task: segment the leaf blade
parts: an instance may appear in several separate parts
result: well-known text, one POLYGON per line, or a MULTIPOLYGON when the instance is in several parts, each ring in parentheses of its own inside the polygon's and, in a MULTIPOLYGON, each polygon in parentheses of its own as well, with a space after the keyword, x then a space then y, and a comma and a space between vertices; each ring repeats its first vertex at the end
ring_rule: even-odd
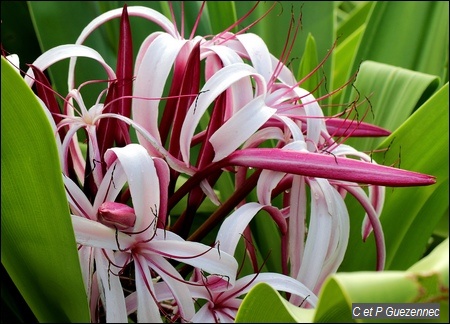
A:
POLYGON ((82 280, 74 235, 62 181, 58 156, 54 139, 50 126, 42 110, 30 90, 6 60, 2 57, 2 170, 9 170, 2 173, 2 233, 1 237, 2 249, 1 260, 7 271, 39 321, 89 321, 89 314, 84 286, 82 280))

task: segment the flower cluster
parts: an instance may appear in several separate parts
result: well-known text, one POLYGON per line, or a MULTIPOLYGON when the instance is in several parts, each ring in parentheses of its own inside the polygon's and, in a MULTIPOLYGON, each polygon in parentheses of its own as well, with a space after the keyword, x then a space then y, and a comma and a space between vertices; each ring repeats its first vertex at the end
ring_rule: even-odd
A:
MULTIPOLYGON (((174 22, 155 10, 139 6, 126 6, 100 15, 83 30, 75 44, 61 45, 42 54, 25 74, 25 81, 35 90, 53 126, 61 159, 62 170, 92 321, 126 322, 130 316, 140 322, 180 321, 185 322, 233 322, 244 294, 258 282, 265 282, 284 292, 293 305, 315 308, 320 289, 325 279, 339 268, 347 248, 350 224, 345 201, 346 194, 354 196, 367 212, 361 229, 364 240, 373 232, 377 247, 377 270, 384 268, 384 238, 379 218, 384 203, 384 186, 413 186, 434 184, 434 177, 376 164, 370 156, 344 143, 349 136, 384 136, 390 133, 376 126, 335 116, 325 116, 314 94, 303 89, 283 60, 273 57, 261 37, 248 32, 231 33, 230 28, 216 35, 184 38, 174 22), (281 273, 263 271, 253 240, 250 223, 259 214, 267 214, 276 225, 281 247, 281 273), (112 19, 120 19, 120 37, 116 68, 111 68, 97 51, 83 44, 92 32, 112 19), (61 109, 43 72, 53 64, 69 58, 68 91, 61 109), (135 16, 152 21, 163 30, 150 34, 142 43, 138 53, 134 57, 129 16, 135 16), (105 69, 106 79, 75 83, 76 60, 81 57, 93 59, 105 69), (87 109, 82 96, 82 88, 101 81, 105 86, 96 103, 87 109), (240 261, 234 257, 241 241, 255 273, 240 275, 240 261), (218 206, 198 228, 194 226, 199 209, 206 200, 218 206), (217 189, 220 179, 231 179, 233 186, 227 193, 217 189), (184 209, 178 216, 171 213, 177 205, 184 209), (207 242, 207 234, 214 234, 214 242, 207 242), (85 144, 77 138, 85 135, 85 144), (255 200, 248 199, 253 192, 255 200)), ((292 30, 297 32, 298 27, 293 20, 292 30)), ((284 58, 290 50, 287 43, 284 58)))

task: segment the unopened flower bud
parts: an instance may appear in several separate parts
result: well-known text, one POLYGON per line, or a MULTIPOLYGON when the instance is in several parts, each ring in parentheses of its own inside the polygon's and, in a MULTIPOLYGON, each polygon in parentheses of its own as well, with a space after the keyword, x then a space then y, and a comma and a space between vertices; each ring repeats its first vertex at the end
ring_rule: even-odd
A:
POLYGON ((134 226, 136 220, 136 216, 133 208, 127 205, 120 203, 114 202, 108 201, 110 202, 105 202, 99 207, 98 212, 98 220, 103 224, 110 227, 114 227, 120 230, 124 230, 134 226))

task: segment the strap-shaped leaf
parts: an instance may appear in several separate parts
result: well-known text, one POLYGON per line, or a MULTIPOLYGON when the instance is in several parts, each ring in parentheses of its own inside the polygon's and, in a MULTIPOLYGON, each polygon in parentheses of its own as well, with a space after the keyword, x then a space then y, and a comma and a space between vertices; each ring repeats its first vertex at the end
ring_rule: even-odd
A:
MULTIPOLYGON (((418 107, 436 91, 439 85, 439 80, 437 76, 431 75, 373 61, 366 61, 361 64, 355 86, 360 96, 360 101, 364 100, 364 95, 369 98, 370 104, 363 104, 352 114, 357 120, 361 120, 365 114, 364 121, 375 124, 392 132, 398 128, 412 113, 418 107)), ((383 138, 369 138, 361 139, 350 139, 347 143, 361 150, 374 150, 378 144, 382 142, 383 138)), ((356 89, 352 93, 351 100, 357 96, 356 89)))
MULTIPOLYGON (((448 322, 448 280, 449 240, 447 239, 432 251, 430 255, 421 260, 405 271, 388 271, 384 272, 366 271, 350 273, 338 273, 330 277, 325 283, 319 295, 319 303, 316 309, 307 309, 295 307, 287 302, 277 291, 267 284, 259 283, 246 295, 239 309, 235 322, 262 322, 273 323, 277 322, 318 323, 324 323, 357 322, 352 317, 352 303, 440 303, 440 315, 439 322, 448 322)), ((406 320, 390 318, 388 322, 406 322, 412 320, 406 320)), ((423 322, 431 322, 436 320, 422 319, 423 322)))
MULTIPOLYGON (((410 266, 420 258, 427 247, 428 241, 445 212, 448 218, 448 176, 449 154, 448 122, 449 118, 448 93, 448 83, 425 103, 400 127, 381 143, 378 149, 384 150, 374 154, 374 159, 380 163, 388 165, 394 164, 404 169, 428 174, 436 176, 437 181, 434 185, 426 187, 394 188, 386 188, 386 199, 380 219, 384 230, 386 246, 386 269, 398 269, 403 270, 410 266)), ((351 231, 349 245, 353 251, 344 258, 340 271, 371 270, 375 268, 374 263, 375 253, 372 234, 364 244, 360 232, 361 219, 358 215, 358 207, 353 201, 348 200, 349 210, 353 210, 355 217, 351 217, 351 231)), ((361 217, 365 213, 360 211, 361 217)))
POLYGON ((74 234, 64 189, 58 155, 53 132, 43 110, 30 90, 19 75, 2 56, 1 83, 2 98, 1 103, 2 138, 1 153, 2 178, 1 183, 1 242, 2 248, 1 261, 9 275, 39 321, 44 322, 89 322, 89 314, 86 295, 82 280, 74 234))

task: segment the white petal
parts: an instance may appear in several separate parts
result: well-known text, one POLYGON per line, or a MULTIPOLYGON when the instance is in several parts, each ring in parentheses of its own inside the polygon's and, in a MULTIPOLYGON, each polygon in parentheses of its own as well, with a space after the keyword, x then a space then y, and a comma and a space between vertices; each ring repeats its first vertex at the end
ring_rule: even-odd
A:
POLYGON ((224 91, 237 81, 243 78, 253 76, 257 84, 258 96, 266 92, 266 84, 260 75, 256 73, 252 66, 241 63, 236 63, 231 65, 226 66, 213 75, 205 84, 202 89, 200 94, 192 104, 188 111, 185 119, 183 123, 180 135, 180 149, 184 162, 189 166, 190 150, 191 141, 196 128, 202 116, 212 102, 224 91))
POLYGON ((290 274, 297 274, 300 268, 304 250, 304 243, 306 231, 305 220, 306 222, 307 204, 306 198, 305 177, 294 175, 290 195, 289 228, 289 257, 291 270, 290 274))
POLYGON ((258 35, 251 33, 246 33, 235 36, 240 42, 246 50, 248 54, 252 64, 258 72, 265 78, 266 82, 269 82, 273 72, 272 63, 269 51, 266 44, 258 35))
POLYGON ((276 187, 286 174, 286 173, 269 170, 265 169, 261 173, 258 179, 257 186, 257 195, 259 203, 263 205, 270 205, 272 200, 271 196, 272 190, 276 187))
POLYGON ((84 193, 69 177, 63 176, 63 180, 66 190, 66 194, 67 198, 72 210, 76 210, 77 215, 89 218, 89 219, 96 220, 96 210, 94 210, 91 204, 84 193))
POLYGON ((233 256, 238 242, 244 230, 253 218, 263 207, 263 205, 256 203, 247 203, 235 211, 229 216, 225 219, 221 226, 217 235, 216 241, 220 243, 220 251, 228 253, 233 256))
POLYGON ((192 323, 216 323, 216 319, 214 315, 214 310, 210 308, 212 307, 207 303, 200 308, 195 315, 191 320, 192 323))
MULTIPOLYGON (((202 51, 201 60, 205 55, 205 80, 209 80, 214 74, 224 66, 227 66, 236 63, 243 63, 242 59, 234 50, 222 45, 217 46, 208 46, 207 49, 202 51)), ((230 103, 231 108, 225 112, 224 118, 227 119, 234 113, 240 109, 253 98, 253 92, 251 79, 243 78, 238 80, 232 84, 227 92, 227 103, 230 103)))
MULTIPOLYGON (((127 178, 133 203, 133 207, 136 215, 136 222, 134 228, 135 232, 144 230, 157 221, 156 219, 159 211, 160 198, 159 191, 159 181, 153 161, 144 147, 138 144, 131 144, 120 148, 111 148, 105 153, 105 157, 112 152, 115 153, 122 166, 127 178)), ((149 233, 141 233, 145 235, 149 233)))
POLYGON ((296 87, 294 90, 297 95, 301 97, 302 104, 304 105, 305 112, 307 116, 316 118, 307 118, 307 131, 306 136, 310 141, 307 142, 309 152, 310 151, 315 151, 320 139, 321 132, 327 132, 324 118, 319 118, 324 116, 322 110, 320 106, 314 97, 311 93, 301 88, 296 87))
POLYGON ((160 275, 162 280, 166 283, 171 291, 176 302, 179 308, 180 314, 184 320, 189 322, 194 315, 195 311, 194 302, 188 288, 188 284, 184 283, 184 280, 176 269, 166 260, 162 257, 154 255, 152 255, 150 260, 149 260, 151 268, 155 271, 160 275))
POLYGON ((20 60, 18 55, 16 54, 13 54, 6 56, 6 59, 9 64, 13 67, 16 72, 20 75, 20 60))
POLYGON ((282 291, 297 295, 303 298, 307 298, 308 303, 315 307, 318 301, 318 297, 308 288, 304 284, 293 278, 279 273, 268 273, 251 274, 237 280, 235 287, 231 290, 224 293, 219 297, 218 301, 225 300, 231 296, 237 297, 246 293, 258 283, 260 282, 264 282, 268 284, 277 291, 282 291), (237 291, 238 295, 235 295, 237 291))
POLYGON ((125 299, 123 294, 122 287, 119 277, 110 273, 110 262, 115 262, 113 253, 99 249, 96 249, 95 253, 96 267, 96 273, 99 278, 100 292, 104 297, 103 301, 105 306, 106 318, 106 323, 128 323, 127 313, 125 303, 125 299), (107 259, 103 253, 109 254, 107 259))
POLYGON ((222 249, 221 244, 217 247, 212 248, 201 243, 186 241, 176 241, 160 238, 158 234, 155 239, 140 247, 149 253, 158 254, 193 266, 201 269, 209 273, 214 274, 221 275, 229 279, 230 285, 233 285, 235 278, 238 265, 234 257, 222 249))
POLYGON ((227 156, 235 150, 264 124, 271 116, 275 114, 276 110, 265 105, 263 96, 260 96, 254 99, 241 109, 229 119, 211 136, 210 140, 215 152, 215 156, 212 162, 216 162, 227 156))
POLYGON ((99 206, 106 201, 115 201, 118 195, 123 188, 123 186, 126 182, 126 175, 121 164, 109 166, 104 176, 103 180, 98 189, 94 202, 94 209, 97 214, 99 206))
POLYGON ((162 321, 159 309, 154 297, 155 293, 154 286, 151 275, 147 260, 141 255, 135 255, 135 265, 137 302, 137 318, 139 323, 161 323, 162 321))
POLYGON ((346 205, 341 195, 331 186, 333 195, 336 214, 332 216, 334 220, 333 233, 335 242, 330 252, 325 261, 319 281, 319 285, 331 274, 336 272, 338 268, 341 264, 348 246, 350 227, 349 217, 346 205))
MULTIPOLYGON (((114 71, 104 60, 100 54, 96 51, 91 48, 87 47, 83 45, 76 45, 70 44, 68 45, 63 45, 57 46, 45 52, 35 60, 32 64, 42 71, 48 68, 48 67, 61 60, 73 57, 84 57, 91 58, 99 62, 104 68, 107 73, 109 79, 112 80, 116 78, 114 71)), ((30 67, 26 73, 25 80, 27 84, 31 87, 34 82, 34 73, 30 67)), ((69 90, 74 88, 74 84, 70 83, 69 86, 69 90)))
POLYGON ((131 247, 135 242, 133 238, 119 231, 118 232, 114 229, 108 227, 96 221, 94 221, 81 217, 72 215, 72 223, 75 233, 75 237, 78 244, 101 248, 109 250, 118 250, 117 242, 119 242, 119 246, 122 250, 131 247), (117 234, 117 240, 116 237, 116 232, 117 234))
POLYGON ((324 263, 328 248, 332 227, 332 215, 329 210, 329 205, 327 201, 330 197, 329 193, 323 190, 322 186, 318 185, 317 179, 310 179, 309 183, 311 190, 311 209, 307 240, 306 241, 302 262, 297 279, 298 280, 306 285, 309 289, 314 290, 324 263))
MULTIPOLYGON (((139 68, 136 72, 136 77, 133 94, 136 98, 133 99, 132 111, 134 120, 138 120, 142 127, 144 128, 161 144, 158 126, 158 115, 160 100, 148 100, 140 99, 141 97, 148 98, 161 98, 169 75, 178 54, 186 41, 177 40, 167 34, 160 34, 150 45, 143 56, 139 68)), ((154 150, 151 145, 146 149, 154 150)))

